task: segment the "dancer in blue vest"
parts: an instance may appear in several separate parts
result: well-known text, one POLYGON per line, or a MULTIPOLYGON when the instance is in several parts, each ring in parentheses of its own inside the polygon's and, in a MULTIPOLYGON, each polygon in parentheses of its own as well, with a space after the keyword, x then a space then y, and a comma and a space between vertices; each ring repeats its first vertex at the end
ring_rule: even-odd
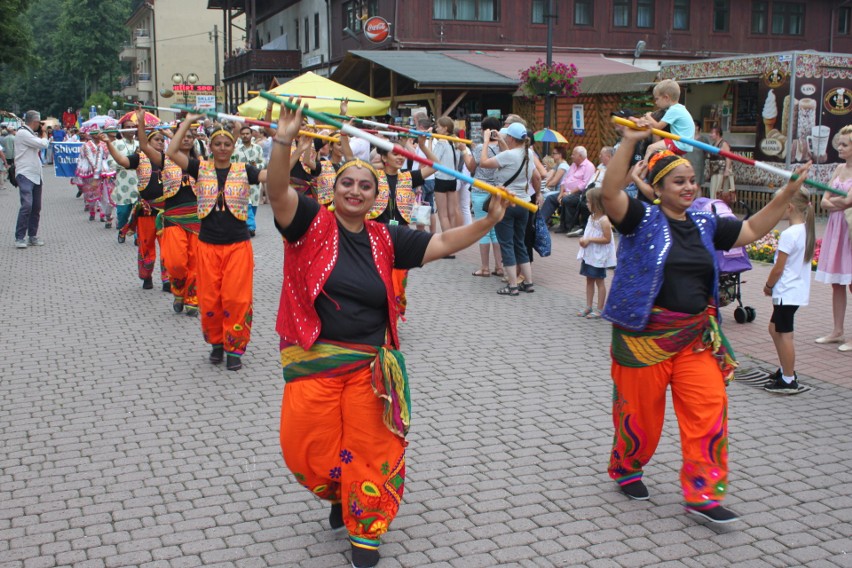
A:
MULTIPOLYGON (((778 223, 792 197, 801 187, 810 165, 797 169, 798 180, 789 182, 766 206, 746 221, 716 217, 709 213, 688 210, 700 192, 691 163, 667 150, 655 156, 650 165, 650 181, 656 198, 651 206, 631 197, 624 191, 631 157, 638 141, 650 135, 650 130, 627 130, 602 183, 605 212, 622 235, 618 256, 618 265, 603 316, 614 324, 612 337, 613 419, 615 430, 608 472, 628 497, 639 500, 649 499, 649 493, 642 480, 644 466, 652 458, 660 438, 664 420, 667 388, 671 385, 673 404, 678 420, 683 458, 680 479, 687 511, 715 523, 735 522, 737 515, 720 504, 727 491, 727 404, 726 385, 732 378, 737 361, 721 330, 718 311, 718 270, 714 251, 743 246, 762 237, 778 223)), ((645 119, 634 119, 639 126, 647 126, 645 119)))

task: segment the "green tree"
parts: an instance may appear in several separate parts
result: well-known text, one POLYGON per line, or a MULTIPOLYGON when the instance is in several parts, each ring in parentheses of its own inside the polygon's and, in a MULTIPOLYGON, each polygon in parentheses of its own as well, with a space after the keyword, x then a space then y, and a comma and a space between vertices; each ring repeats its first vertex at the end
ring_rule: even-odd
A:
POLYGON ((15 70, 21 70, 33 60, 33 42, 30 28, 24 24, 23 17, 31 0, 0 0, 0 51, 0 65, 5 65, 15 70))

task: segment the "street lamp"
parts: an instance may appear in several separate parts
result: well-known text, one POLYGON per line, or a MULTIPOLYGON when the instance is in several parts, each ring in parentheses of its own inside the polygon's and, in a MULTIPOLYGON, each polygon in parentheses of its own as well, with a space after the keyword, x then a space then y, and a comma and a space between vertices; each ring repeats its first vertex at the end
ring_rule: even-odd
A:
POLYGON ((189 90, 199 81, 199 77, 194 73, 192 72, 187 75, 185 79, 181 73, 177 72, 171 76, 172 82, 176 86, 181 84, 184 98, 184 104, 188 105, 189 90))

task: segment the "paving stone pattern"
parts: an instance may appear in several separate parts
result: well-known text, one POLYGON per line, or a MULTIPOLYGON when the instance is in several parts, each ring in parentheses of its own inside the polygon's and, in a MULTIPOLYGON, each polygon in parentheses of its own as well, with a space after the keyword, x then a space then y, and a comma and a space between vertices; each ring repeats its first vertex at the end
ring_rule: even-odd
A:
MULTIPOLYGON (((474 249, 411 273, 410 312, 401 332, 411 378, 414 411, 404 504, 381 549, 384 567, 723 566, 852 566, 852 391, 810 377, 811 392, 780 398, 735 382, 730 388, 731 494, 727 502, 744 520, 718 528, 684 514, 680 499, 678 434, 671 410, 661 446, 646 473, 651 501, 634 503, 619 493, 605 472, 612 433, 607 323, 576 318, 583 292, 578 277, 559 279, 554 274, 576 274, 575 245, 557 241, 553 258, 537 260, 538 292, 513 298, 495 296, 498 280, 469 277, 478 264, 474 249)), ((240 373, 209 365, 197 320, 173 313, 166 293, 141 290, 132 242, 117 244, 114 232, 87 221, 70 185, 48 174, 42 225, 47 246, 16 251, 12 236, 18 204, 16 189, 0 189, 0 289, 5 323, 0 328, 4 355, 0 379, 0 568, 104 567, 276 566, 313 568, 349 566, 349 544, 327 528, 327 508, 289 478, 278 448, 279 409, 282 386, 274 325, 281 282, 282 248, 268 206, 260 207, 256 254, 254 335, 240 373)))

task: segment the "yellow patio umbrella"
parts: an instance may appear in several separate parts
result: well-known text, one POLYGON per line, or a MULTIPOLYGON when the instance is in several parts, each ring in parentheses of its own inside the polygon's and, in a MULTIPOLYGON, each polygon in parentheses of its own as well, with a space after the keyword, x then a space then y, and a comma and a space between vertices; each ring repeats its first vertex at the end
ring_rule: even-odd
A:
MULTIPOLYGON (((347 114, 351 116, 363 117, 368 116, 379 116, 387 114, 389 103, 375 99, 312 72, 308 72, 274 88, 270 92, 282 96, 287 94, 345 98, 366 102, 349 102, 347 114)), ((267 100, 258 96, 246 102, 238 107, 239 115, 261 119, 265 114, 267 106, 267 100)), ((340 113, 340 101, 316 99, 307 99, 303 101, 313 110, 326 113, 340 113)), ((275 103, 272 116, 274 120, 279 116, 280 105, 275 103)))

